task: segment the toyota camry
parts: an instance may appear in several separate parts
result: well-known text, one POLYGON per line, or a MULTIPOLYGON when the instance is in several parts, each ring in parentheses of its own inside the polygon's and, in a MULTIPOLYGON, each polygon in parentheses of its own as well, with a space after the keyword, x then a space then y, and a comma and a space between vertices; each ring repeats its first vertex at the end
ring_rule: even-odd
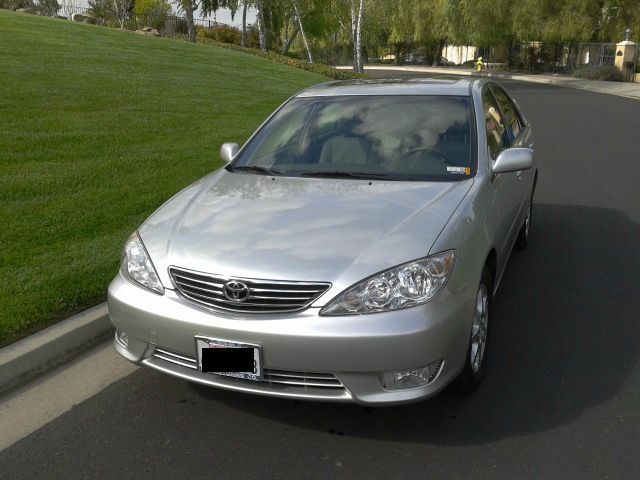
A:
POLYGON ((408 79, 400 80, 357 80, 316 85, 295 95, 276 110, 241 148, 233 142, 221 146, 224 167, 197 181, 166 202, 131 235, 124 248, 121 269, 109 287, 109 313, 116 330, 115 349, 128 360, 186 380, 233 391, 289 398, 387 405, 426 399, 448 386, 463 393, 473 391, 484 377, 492 322, 492 302, 513 247, 524 248, 528 244, 532 215, 532 202, 538 173, 533 154, 532 127, 517 104, 503 87, 486 79, 408 79))

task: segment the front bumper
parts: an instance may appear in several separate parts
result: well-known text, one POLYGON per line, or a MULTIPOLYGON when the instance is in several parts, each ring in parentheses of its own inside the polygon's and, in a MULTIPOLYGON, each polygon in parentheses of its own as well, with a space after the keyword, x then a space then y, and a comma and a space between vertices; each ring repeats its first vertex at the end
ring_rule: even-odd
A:
POLYGON ((188 302, 171 289, 161 296, 136 286, 119 274, 109 286, 108 303, 110 318, 117 330, 128 334, 127 346, 115 339, 116 351, 129 360, 190 381, 232 390, 265 395, 312 400, 353 402, 369 405, 395 404, 420 400, 439 393, 462 370, 468 346, 475 292, 452 293, 447 287, 435 300, 421 306, 394 312, 352 316, 318 316, 320 308, 310 308, 301 312, 281 314, 236 314, 205 309, 188 302), (200 336, 261 345, 266 381, 256 382, 200 372, 196 367, 194 336, 200 336), (437 377, 427 386, 403 390, 385 390, 379 379, 379 373, 424 366, 439 360, 445 361, 437 377))

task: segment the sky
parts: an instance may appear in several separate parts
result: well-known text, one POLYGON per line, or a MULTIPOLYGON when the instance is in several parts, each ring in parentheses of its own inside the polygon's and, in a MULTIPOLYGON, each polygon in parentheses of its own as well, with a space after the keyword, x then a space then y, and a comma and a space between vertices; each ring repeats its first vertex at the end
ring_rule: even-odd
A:
MULTIPOLYGON (((242 9, 239 9, 236 13, 232 21, 231 16, 229 9, 220 9, 216 14, 216 20, 221 23, 229 25, 240 26, 242 25, 242 9)), ((247 10, 247 24, 253 24, 256 19, 256 10, 249 8, 247 10)), ((202 18, 202 16, 198 11, 195 16, 202 18)), ((213 20, 213 16, 207 19, 213 20)))

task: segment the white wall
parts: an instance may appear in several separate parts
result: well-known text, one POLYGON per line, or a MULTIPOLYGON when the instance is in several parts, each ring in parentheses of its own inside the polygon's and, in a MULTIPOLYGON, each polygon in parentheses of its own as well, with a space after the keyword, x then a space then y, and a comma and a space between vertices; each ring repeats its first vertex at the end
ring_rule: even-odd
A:
MULTIPOLYGON (((241 27, 242 23, 242 7, 236 13, 232 21, 231 16, 231 12, 227 9, 221 9, 217 11, 215 16, 215 20, 220 23, 241 27)), ((252 8, 247 8, 247 25, 253 24, 256 20, 256 11, 252 8)), ((199 18, 206 18, 210 20, 214 20, 214 16, 207 17, 203 17, 198 10, 195 16, 199 18)))
POLYGON ((477 50, 476 47, 470 46, 461 46, 447 45, 442 52, 442 56, 449 60, 457 64, 461 64, 469 60, 474 60, 476 55, 477 50))

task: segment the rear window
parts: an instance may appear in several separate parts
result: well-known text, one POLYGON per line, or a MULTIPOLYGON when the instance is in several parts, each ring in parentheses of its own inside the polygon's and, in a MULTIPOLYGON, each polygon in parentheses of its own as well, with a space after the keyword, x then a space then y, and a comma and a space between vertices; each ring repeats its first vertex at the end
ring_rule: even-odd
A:
POLYGON ((298 98, 289 102, 263 127, 242 152, 235 166, 253 166, 264 167, 283 175, 319 176, 328 172, 341 172, 394 180, 462 180, 475 174, 474 143, 474 131, 471 127, 471 103, 469 97, 439 96, 338 96, 329 97, 298 98))

